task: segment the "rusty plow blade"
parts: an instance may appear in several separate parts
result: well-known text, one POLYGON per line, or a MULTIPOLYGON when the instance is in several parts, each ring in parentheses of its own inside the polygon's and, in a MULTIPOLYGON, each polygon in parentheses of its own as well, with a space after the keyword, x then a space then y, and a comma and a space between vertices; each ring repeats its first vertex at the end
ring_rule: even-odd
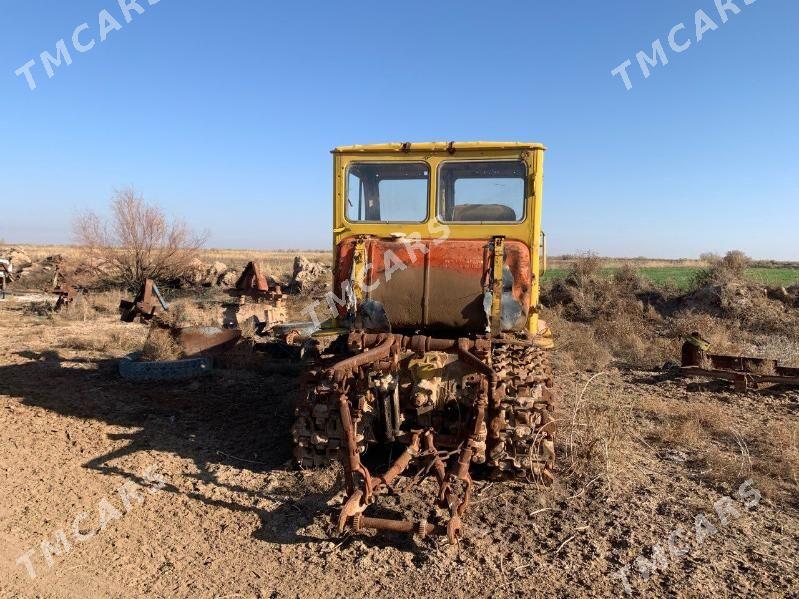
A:
POLYGON ((752 357, 715 354, 709 353, 710 344, 696 332, 687 338, 682 348, 682 356, 680 372, 683 376, 719 379, 733 382, 736 390, 741 392, 751 389, 755 389, 764 384, 799 386, 799 368, 781 367, 776 360, 752 357))
POLYGON ((178 346, 183 350, 184 356, 188 358, 202 356, 216 355, 224 353, 234 347, 241 337, 241 330, 206 326, 194 326, 188 327, 171 329, 170 331, 178 346))

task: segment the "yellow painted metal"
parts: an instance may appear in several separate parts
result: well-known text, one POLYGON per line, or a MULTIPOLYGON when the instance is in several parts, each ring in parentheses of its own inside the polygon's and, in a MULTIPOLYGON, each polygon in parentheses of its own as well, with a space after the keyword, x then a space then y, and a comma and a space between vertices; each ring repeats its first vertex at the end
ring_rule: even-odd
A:
POLYGON ((492 283, 491 329, 491 332, 496 335, 502 333, 501 322, 501 302, 503 290, 504 245, 504 237, 498 236, 493 238, 493 260, 492 283))
POLYGON ((531 142, 500 142, 478 141, 476 142, 418 142, 412 143, 408 142, 402 143, 397 142, 380 144, 340 146, 331 151, 335 153, 357 153, 390 152, 414 153, 425 152, 445 152, 456 153, 461 150, 486 150, 490 151, 501 150, 546 150, 545 146, 539 143, 531 142))
POLYGON ((534 334, 538 333, 541 261, 541 212, 543 181, 543 155, 546 147, 538 143, 506 142, 430 142, 426 143, 395 143, 360 146, 343 146, 333 150, 334 180, 333 249, 343 240, 355 236, 373 236, 385 238, 418 234, 421 238, 448 239, 486 239, 500 236, 526 244, 530 249, 533 278, 530 296, 530 315, 527 329, 534 334), (524 161, 527 167, 527 194, 524 220, 520 222, 482 223, 443 223, 437 217, 437 174, 441 165, 448 161, 481 160, 497 160, 516 159, 524 161), (424 161, 429 165, 431 176, 429 190, 427 219, 419 223, 384 223, 350 222, 345 217, 347 169, 351 163, 364 161, 387 162, 408 161, 417 162, 424 161))

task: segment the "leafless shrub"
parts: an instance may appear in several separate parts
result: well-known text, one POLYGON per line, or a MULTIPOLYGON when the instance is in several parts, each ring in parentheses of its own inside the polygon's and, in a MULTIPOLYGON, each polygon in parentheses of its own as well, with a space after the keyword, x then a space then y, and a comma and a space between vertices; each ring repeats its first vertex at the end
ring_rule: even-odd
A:
POLYGON ((156 361, 175 360, 181 358, 181 351, 178 345, 175 341, 169 330, 157 327, 152 327, 145 342, 142 354, 142 359, 149 361, 156 361))
POLYGON ((159 206, 145 202, 144 198, 132 189, 124 189, 116 192, 111 201, 111 218, 109 222, 93 212, 86 212, 75 219, 73 228, 76 241, 86 248, 90 267, 100 278, 132 288, 140 284, 148 277, 159 281, 178 279, 188 271, 193 260, 198 258, 200 248, 204 245, 208 234, 199 235, 192 232, 186 223, 180 220, 169 220, 159 206))
POLYGON ((636 293, 648 287, 648 282, 639 275, 637 269, 627 262, 614 272, 612 279, 614 284, 619 292, 636 293))
POLYGON ((572 264, 568 277, 572 278, 577 285, 588 282, 595 278, 599 273, 602 267, 602 260, 596 253, 588 252, 577 257, 572 264))

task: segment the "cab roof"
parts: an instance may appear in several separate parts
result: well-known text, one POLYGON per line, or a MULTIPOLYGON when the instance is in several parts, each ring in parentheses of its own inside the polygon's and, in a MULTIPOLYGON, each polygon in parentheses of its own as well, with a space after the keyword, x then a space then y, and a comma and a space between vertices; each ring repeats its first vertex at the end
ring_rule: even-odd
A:
POLYGON ((333 149, 332 153, 406 152, 416 151, 429 152, 451 152, 459 150, 516 150, 520 149, 541 150, 547 150, 542 143, 528 142, 473 141, 475 142, 400 142, 377 144, 340 146, 333 149))

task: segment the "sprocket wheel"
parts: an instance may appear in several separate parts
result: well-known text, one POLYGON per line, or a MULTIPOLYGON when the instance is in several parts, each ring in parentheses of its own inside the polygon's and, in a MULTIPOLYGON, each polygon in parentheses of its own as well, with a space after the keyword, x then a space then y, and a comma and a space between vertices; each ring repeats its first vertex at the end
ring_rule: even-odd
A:
POLYGON ((503 344, 494 346, 492 350, 492 366, 497 377, 499 394, 505 391, 500 403, 500 415, 491 432, 495 442, 490 445, 487 462, 494 477, 504 479, 520 479, 538 481, 548 485, 554 481, 555 445, 554 395, 551 391, 553 384, 553 375, 546 350, 530 346, 503 344))

